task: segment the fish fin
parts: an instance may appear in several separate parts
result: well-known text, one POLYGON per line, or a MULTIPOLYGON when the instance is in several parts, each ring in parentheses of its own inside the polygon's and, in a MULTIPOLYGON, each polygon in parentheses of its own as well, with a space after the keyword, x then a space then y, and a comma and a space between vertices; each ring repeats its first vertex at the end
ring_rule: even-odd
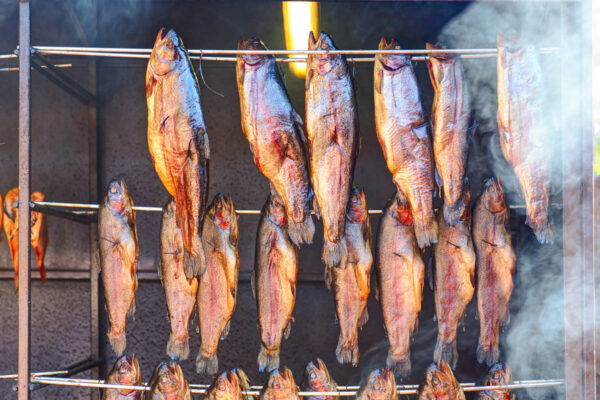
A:
POLYGON ((186 360, 189 356, 189 337, 175 339, 171 333, 169 340, 167 344, 166 351, 167 355, 174 361, 181 361, 186 360))
POLYGON ((411 369, 410 350, 409 350, 406 355, 403 359, 398 359, 392 356, 392 354, 388 352, 386 363, 387 367, 393 370, 395 375, 405 378, 409 377, 411 373, 411 369))
POLYGON ((478 362, 481 363, 485 362, 487 366, 491 366, 497 362, 499 358, 499 352, 500 354, 499 348, 497 345, 490 348, 483 347, 480 340, 478 344, 476 353, 478 362))
POLYGON ((218 370, 218 359, 216 353, 210 358, 204 358, 201 351, 196 358, 196 372, 199 374, 203 374, 213 376, 217 374, 218 370))
POLYGON ((440 341, 438 336, 434 352, 434 357, 433 359, 436 364, 443 360, 453 369, 455 369, 458 359, 458 355, 456 343, 455 341, 451 343, 444 343, 440 341))
POLYGON ((341 262, 347 258, 347 250, 345 245, 342 241, 335 243, 329 241, 325 238, 322 253, 322 259, 327 266, 332 267, 339 267, 343 269, 347 266, 345 262, 341 262))
POLYGON ((427 265, 427 274, 429 286, 432 291, 434 291, 434 286, 435 278, 434 273, 435 275, 434 262, 434 257, 435 256, 431 255, 428 260, 427 265))
POLYGON ((530 221, 529 217, 527 217, 525 223, 531 227, 537 239, 540 244, 553 244, 554 240, 554 233, 553 224, 548 220, 537 223, 534 223, 530 221))
POLYGON ((299 137, 304 144, 308 144, 308 141, 306 135, 303 128, 302 127, 304 124, 302 119, 300 115, 294 110, 292 110, 292 117, 294 121, 294 126, 299 137))
POLYGON ((510 318, 511 320, 510 313, 510 312, 511 311, 507 310, 505 315, 502 321, 501 322, 501 326, 502 328, 506 328, 510 323, 510 318))
POLYGON ((431 219, 427 221, 414 220, 414 224, 415 234, 417 240, 418 246, 422 249, 434 243, 437 243, 437 239, 438 227, 436 219, 431 219))
POLYGON ((291 332, 292 321, 291 318, 287 325, 284 331, 283 336, 284 334, 284 338, 286 341, 289 337, 291 332))
POLYGON ((329 267, 325 266, 324 273, 324 278, 325 284, 328 290, 331 291, 332 289, 332 272, 329 267))
POLYGON ((460 318, 457 326, 463 328, 463 333, 467 323, 467 312, 465 309, 465 311, 460 318))
POLYGON ((381 69, 375 74, 374 79, 374 89, 375 89, 377 93, 381 93, 382 83, 383 79, 382 78, 383 73, 383 69, 381 69))
POLYGON ((308 62, 307 63, 306 72, 305 89, 306 91, 310 87, 310 83, 312 78, 313 72, 313 71, 308 62))
POLYGON ((270 372, 275 369, 279 367, 279 350, 271 351, 267 350, 262 344, 257 360, 259 372, 270 372))
POLYGON ((220 338, 220 340, 225 340, 228 335, 230 330, 231 320, 229 320, 226 324, 220 338))
POLYGON ((146 95, 148 98, 151 94, 152 96, 153 89, 157 81, 157 79, 155 78, 153 73, 149 73, 147 78, 145 88, 146 86, 146 95))
POLYGON ((349 343, 344 339, 341 333, 340 334, 338 342, 336 349, 336 355, 337 359, 340 364, 350 364, 354 367, 358 366, 359 354, 358 342, 356 341, 349 343))
POLYGON ((306 244, 310 245, 312 242, 315 230, 315 226, 311 216, 312 215, 308 214, 303 222, 297 223, 291 222, 288 227, 288 233, 291 239, 297 246, 301 246, 302 244, 306 244))
POLYGON ((202 129, 203 135, 203 145, 204 155, 206 159, 210 159, 210 148, 209 139, 207 133, 204 129, 202 129))
POLYGON ((438 197, 441 198, 442 198, 442 191, 443 183, 438 171, 437 167, 435 168, 434 169, 434 173, 435 181, 437 185, 438 189, 438 197))
POLYGON ((125 332, 113 333, 109 330, 107 334, 110 344, 117 356, 120 357, 124 353, 126 346, 126 336, 125 332))
POLYGON ((365 306, 365 309, 358 323, 359 330, 360 329, 361 329, 365 326, 369 319, 369 315, 368 310, 365 306))
POLYGON ((503 125, 500 116, 497 112, 497 122, 500 138, 500 144, 502 152, 507 162, 511 163, 512 159, 510 150, 509 146, 509 142, 510 138, 503 125))
POLYGON ((130 305, 130 307, 128 311, 128 315, 132 317, 135 315, 136 308, 135 299, 133 299, 130 305))
POLYGON ((317 218, 317 219, 321 219, 321 215, 320 208, 318 204, 318 202, 316 196, 314 196, 313 199, 313 206, 314 212, 317 218))
POLYGON ((255 299, 256 299, 256 293, 255 284, 256 286, 255 279, 255 273, 256 272, 252 271, 250 279, 251 287, 252 294, 255 299))
POLYGON ((183 259, 183 267, 185 276, 189 280, 197 276, 201 276, 205 273, 206 269, 206 265, 204 252, 201 248, 197 255, 194 258, 191 254, 184 250, 183 259))

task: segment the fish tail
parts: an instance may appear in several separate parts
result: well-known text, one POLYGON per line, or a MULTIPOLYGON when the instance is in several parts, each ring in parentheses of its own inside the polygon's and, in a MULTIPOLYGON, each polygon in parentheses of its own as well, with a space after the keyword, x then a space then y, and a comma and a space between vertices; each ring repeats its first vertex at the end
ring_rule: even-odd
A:
POLYGON ((444 361, 453 369, 456 367, 458 359, 458 355, 456 342, 446 343, 442 342, 438 337, 436 344, 434 352, 434 362, 438 363, 442 360, 444 361))
POLYGON ((120 357, 124 353, 126 346, 126 336, 125 331, 116 333, 109 331, 107 335, 110 343, 116 355, 120 357))
POLYGON ((331 242, 325 238, 323 248, 322 254, 322 258, 327 267, 345 267, 345 263, 342 263, 342 259, 346 257, 347 250, 345 246, 342 242, 331 242))
POLYGON ((186 360, 189 356, 189 338, 174 338, 171 333, 166 349, 167 354, 171 359, 175 361, 179 361, 186 360))
POLYGON ((218 371, 218 359, 216 353, 210 357, 204 357, 201 351, 196 358, 196 370, 198 374, 206 374, 212 376, 216 375, 218 371))
POLYGON ((198 254, 194 256, 186 250, 184 250, 183 261, 183 266, 184 272, 187 278, 191 279, 194 277, 203 275, 205 271, 206 267, 205 259, 204 254, 202 250, 198 251, 198 254))
POLYGON ((312 243, 315 230, 315 226, 312 218, 309 214, 302 222, 298 223, 293 222, 289 225, 288 232, 291 240, 298 246, 305 244, 311 245, 312 243))
POLYGON ((437 243, 437 236, 438 230, 437 221, 434 219, 427 220, 414 220, 415 235, 418 243, 418 246, 422 249, 434 243, 437 243))
POLYGON ((446 222, 449 226, 453 226, 459 222, 464 210, 464 205, 461 200, 455 204, 451 205, 446 203, 443 204, 443 212, 444 218, 446 222))
POLYGON ((279 350, 272 351, 267 349, 262 345, 257 359, 258 366, 260 372, 269 372, 279 367, 279 361, 280 363, 279 354, 279 350))
POLYGON ((412 367, 411 368, 410 350, 403 359, 399 359, 393 356, 391 352, 389 352, 386 362, 387 367, 393 370, 395 374, 401 377, 406 378, 410 376, 412 367))
POLYGON ((358 366, 359 354, 358 342, 356 340, 352 341, 348 341, 343 338, 341 333, 336 350, 336 355, 337 359, 340 364, 351 364, 355 367, 358 366))
POLYGON ((544 244, 553 244, 554 240, 554 233, 553 224, 549 221, 547 219, 540 222, 532 222, 528 217, 525 222, 532 228, 539 243, 544 244))
POLYGON ((485 362, 488 367, 498 362, 500 350, 498 345, 494 345, 487 347, 481 344, 481 339, 478 343, 476 354, 478 362, 483 363, 485 362))

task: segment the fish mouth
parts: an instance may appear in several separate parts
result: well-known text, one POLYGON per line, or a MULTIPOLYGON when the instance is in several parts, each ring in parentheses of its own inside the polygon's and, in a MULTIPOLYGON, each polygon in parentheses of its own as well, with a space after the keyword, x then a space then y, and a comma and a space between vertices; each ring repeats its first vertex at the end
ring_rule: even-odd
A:
MULTIPOLYGON (((408 65, 411 63, 410 59, 406 56, 402 54, 389 54, 385 55, 381 55, 380 63, 385 70, 392 72, 398 71, 403 67, 408 65)), ((396 49, 400 49, 399 47, 396 49)))
POLYGON ((218 193, 215 197, 214 204, 214 220, 216 225, 223 229, 227 229, 230 225, 234 214, 234 208, 232 199, 228 196, 222 193, 218 193))
MULTIPOLYGON (((263 42, 256 38, 251 38, 245 41, 241 40, 238 43, 238 50, 257 50, 262 51, 267 49, 263 42)), ((263 63, 268 57, 267 55, 260 53, 262 54, 242 54, 241 58, 247 66, 255 67, 263 63)))

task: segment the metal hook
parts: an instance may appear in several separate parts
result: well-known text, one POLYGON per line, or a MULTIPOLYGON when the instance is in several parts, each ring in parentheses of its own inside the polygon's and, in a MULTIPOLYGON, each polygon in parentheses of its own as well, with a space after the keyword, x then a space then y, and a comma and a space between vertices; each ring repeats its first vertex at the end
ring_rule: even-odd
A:
POLYGON ((202 68, 202 64, 203 52, 204 51, 200 50, 200 54, 199 65, 197 72, 198 73, 200 74, 202 81, 205 87, 215 94, 223 98, 225 97, 224 95, 218 92, 213 89, 207 84, 203 75, 202 68))

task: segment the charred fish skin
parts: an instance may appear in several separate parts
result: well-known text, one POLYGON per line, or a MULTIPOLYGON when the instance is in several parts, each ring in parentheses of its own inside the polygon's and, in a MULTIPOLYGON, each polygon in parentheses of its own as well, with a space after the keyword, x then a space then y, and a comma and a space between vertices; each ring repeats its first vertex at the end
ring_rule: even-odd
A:
MULTIPOLYGON (((49 241, 46 214, 41 212, 31 211, 31 244, 36 254, 37 263, 40 274, 41 280, 43 283, 45 281, 47 276, 44 261, 47 247, 49 243, 49 241)), ((30 194, 31 201, 37 202, 37 201, 41 202, 45 201, 45 196, 41 191, 37 191, 30 194)))
POLYGON ((513 33, 505 36, 499 34, 497 39, 498 55, 498 112, 497 117, 501 148, 507 162, 511 164, 520 184, 526 203, 527 217, 526 222, 532 229, 541 244, 552 243, 554 235, 552 225, 549 218, 549 195, 551 183, 551 154, 549 135, 543 103, 545 92, 542 72, 538 57, 538 51, 532 46, 524 46, 516 34, 513 33))
POLYGON ((189 384, 184 376, 180 365, 175 362, 161 362, 156 367, 148 384, 151 388, 149 392, 145 392, 145 399, 150 400, 192 400, 189 384))
POLYGON ((442 399, 465 400, 465 395, 461 386, 455 377, 450 366, 443 360, 438 363, 431 364, 426 371, 425 376, 418 389, 418 400, 433 400, 442 399))
MULTIPOLYGON (((413 65, 409 57, 402 54, 376 54, 374 66, 374 84, 375 122, 378 139, 382 148, 387 165, 398 191, 404 193, 408 200, 413 221, 416 238, 421 248, 431 245, 437 241, 437 225, 433 211, 434 167, 432 145, 428 130, 428 124, 423 111, 420 92, 413 65)), ((383 37, 379 45, 379 50, 402 49, 394 38, 389 44, 383 37)))
MULTIPOLYGON (((106 380, 106 383, 113 384, 127 385, 134 386, 143 385, 143 380, 137 357, 134 355, 130 357, 123 355, 116 361, 106 380)), ((108 389, 104 389, 102 399, 105 400, 142 400, 142 391, 127 389, 106 388, 108 389)))
POLYGON ((421 309, 425 271, 425 267, 422 257, 422 253, 416 239, 407 199, 401 192, 397 192, 389 201, 384 210, 379 228, 376 255, 376 267, 378 286, 378 299, 382 308, 384 323, 390 346, 387 358, 387 366, 403 377, 409 376, 411 371, 410 350, 411 338, 418 325, 418 315, 421 309))
MULTIPOLYGON (((337 384, 331 376, 325 364, 321 359, 317 358, 317 359, 308 363, 305 369, 305 375, 301 387, 302 391, 327 392, 333 392, 337 391, 337 384)), ((338 396, 321 396, 317 395, 315 396, 307 396, 306 400, 334 400, 340 397, 338 396)))
POLYGON ((477 358, 480 363, 485 362, 488 366, 497 362, 499 358, 499 342, 500 328, 508 323, 509 315, 509 303, 512 293, 516 259, 512 244, 509 225, 509 210, 507 206, 502 185, 499 179, 490 178, 486 181, 483 191, 476 204, 473 216, 473 240, 477 256, 477 303, 480 322, 480 335, 477 350, 477 358))
POLYGON ((198 83, 186 50, 181 40, 173 30, 168 31, 163 28, 158 35, 151 54, 146 73, 146 92, 148 111, 148 145, 155 169, 162 183, 177 203, 177 222, 181 229, 184 246, 184 263, 185 273, 188 278, 202 274, 205 268, 201 242, 201 233, 202 221, 207 203, 208 185, 208 160, 210 156, 209 143, 201 107, 198 83))
MULTIPOLYGON (((495 386, 512 384, 512 374, 510 368, 505 363, 496 363, 490 368, 487 376, 484 382, 484 386, 495 386)), ((477 400, 516 400, 516 394, 510 389, 491 389, 478 392, 477 400)))
POLYGON ((204 397, 205 400, 244 400, 245 398, 242 392, 244 390, 250 390, 250 383, 244 371, 240 369, 232 369, 234 370, 225 371, 218 375, 208 389, 204 397))
POLYGON ((394 374, 390 369, 379 368, 370 372, 365 383, 362 384, 356 395, 356 400, 398 400, 396 385, 394 374))
POLYGON ((139 248, 135 212, 133 208, 133 203, 123 179, 115 179, 109 183, 107 192, 100 206, 98 217, 98 242, 102 278, 110 326, 107 335, 113 349, 118 356, 122 355, 126 346, 126 321, 128 313, 133 315, 135 311, 135 292, 138 286, 137 277, 137 265, 139 254, 139 248))
POLYGON ((366 196, 362 189, 353 187, 347 213, 344 237, 348 255, 341 261, 345 264, 339 268, 326 267, 326 284, 334 294, 336 314, 340 327, 340 334, 335 356, 341 364, 350 363, 354 366, 358 365, 359 358, 358 337, 358 332, 368 321, 367 303, 370 292, 370 274, 373 261, 372 248, 372 235, 366 196))
POLYGON ((165 293, 168 312, 168 318, 170 322, 170 336, 166 349, 167 355, 173 360, 181 361, 187 359, 189 355, 189 324, 196 305, 196 296, 198 289, 198 277, 193 277, 189 280, 184 273, 183 262, 183 243, 181 231, 176 221, 177 210, 175 200, 171 197, 163 208, 160 235, 161 256, 160 254, 159 274, 165 293))
MULTIPOLYGON (((451 226, 458 222, 465 206, 460 201, 463 190, 463 181, 465 176, 471 129, 470 125, 470 97, 460 57, 452 54, 438 54, 429 54, 427 62, 430 79, 434 90, 434 97, 432 110, 433 140, 433 151, 438 179, 438 185, 443 193, 444 204, 443 211, 446 223, 451 226)), ((443 49, 440 45, 427 43, 426 49, 443 49)))
MULTIPOLYGON (((250 144, 255 164, 259 170, 270 182, 273 188, 283 201, 289 220, 289 234, 296 245, 312 244, 315 227, 310 211, 312 196, 308 172, 308 164, 302 128, 302 120, 292 106, 275 62, 273 55, 238 55, 236 68, 238 89, 240 101, 242 130, 250 144)), ((238 50, 266 50, 265 45, 256 38, 238 42, 238 50)))
MULTIPOLYGON (((322 258, 327 267, 338 267, 346 253, 343 242, 346 212, 351 190, 356 159, 358 155, 360 144, 357 103, 354 86, 346 60, 342 55, 308 55, 307 62, 306 89, 305 103, 306 107, 306 126, 308 135, 311 179, 315 197, 315 206, 323 220, 324 232, 324 243, 322 258)), ((309 50, 333 50, 337 49, 332 40, 327 34, 322 32, 317 41, 311 31, 308 46, 309 50)))
POLYGON ((263 388, 260 394, 259 400, 299 400, 300 398, 298 395, 299 389, 294 380, 291 370, 284 366, 284 367, 275 369, 270 373, 267 384, 263 388))
POLYGON ((445 215, 438 213, 438 243, 433 245, 435 271, 434 292, 436 316, 438 327, 438 334, 434 354, 434 362, 445 361, 454 369, 458 360, 458 354, 456 346, 457 330, 475 291, 475 274, 476 256, 471 236, 471 193, 469 183, 465 180, 462 197, 457 201, 464 205, 462 209, 462 215, 458 216, 454 226, 449 226, 445 219, 445 215))
POLYGON ((257 235, 255 258, 255 267, 251 282, 254 295, 257 303, 258 323, 261 340, 261 348, 257 360, 259 371, 271 371, 279 366, 279 355, 282 339, 289 336, 291 329, 292 315, 296 298, 296 285, 299 266, 298 257, 298 248, 290 239, 287 232, 288 222, 284 207, 271 193, 262 209, 257 235))
POLYGON ((219 342, 228 335, 231 317, 234 311, 236 303, 240 260, 238 250, 238 240, 239 234, 238 219, 234 203, 231 197, 222 193, 218 193, 209 207, 203 222, 202 241, 206 262, 206 271, 200 278, 197 301, 198 307, 198 316, 201 338, 201 348, 196 360, 196 369, 198 373, 205 373, 209 375, 215 375, 218 370, 218 363, 217 354, 219 342))

